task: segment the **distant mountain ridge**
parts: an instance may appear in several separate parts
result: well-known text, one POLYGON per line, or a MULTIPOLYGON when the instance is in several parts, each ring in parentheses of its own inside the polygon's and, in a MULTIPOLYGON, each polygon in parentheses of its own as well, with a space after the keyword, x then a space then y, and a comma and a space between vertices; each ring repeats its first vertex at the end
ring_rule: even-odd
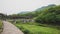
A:
POLYGON ((25 14, 31 12, 29 11, 21 11, 21 12, 17 14, 25 14))

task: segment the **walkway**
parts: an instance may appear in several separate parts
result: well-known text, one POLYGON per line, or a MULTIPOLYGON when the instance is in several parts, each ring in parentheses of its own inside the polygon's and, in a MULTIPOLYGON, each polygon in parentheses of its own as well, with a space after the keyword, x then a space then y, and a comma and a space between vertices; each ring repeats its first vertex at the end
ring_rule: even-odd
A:
POLYGON ((21 31, 15 26, 9 22, 5 21, 3 21, 4 27, 2 34, 23 34, 23 32, 21 31))

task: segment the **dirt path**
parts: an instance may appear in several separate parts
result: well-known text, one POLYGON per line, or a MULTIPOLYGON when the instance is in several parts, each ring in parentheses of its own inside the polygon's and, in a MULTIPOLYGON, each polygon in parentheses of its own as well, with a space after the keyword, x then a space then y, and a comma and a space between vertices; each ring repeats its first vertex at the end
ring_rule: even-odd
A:
POLYGON ((4 27, 2 34, 22 34, 24 33, 20 31, 17 27, 10 23, 6 21, 3 21, 4 27))

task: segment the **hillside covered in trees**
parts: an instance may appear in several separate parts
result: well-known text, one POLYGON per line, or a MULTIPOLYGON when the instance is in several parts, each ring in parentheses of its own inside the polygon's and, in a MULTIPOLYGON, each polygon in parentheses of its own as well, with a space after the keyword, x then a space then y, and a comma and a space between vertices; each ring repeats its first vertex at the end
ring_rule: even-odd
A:
POLYGON ((11 16, 28 16, 33 18, 33 20, 34 18, 36 22, 44 24, 49 24, 56 25, 60 25, 60 5, 56 5, 52 4, 53 5, 50 5, 39 8, 32 12, 24 13, 13 15, 11 16))

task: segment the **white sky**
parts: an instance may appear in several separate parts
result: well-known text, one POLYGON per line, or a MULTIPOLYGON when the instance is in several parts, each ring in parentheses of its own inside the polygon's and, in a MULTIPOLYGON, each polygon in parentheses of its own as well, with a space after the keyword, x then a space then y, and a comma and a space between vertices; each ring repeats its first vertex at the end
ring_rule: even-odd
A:
POLYGON ((51 4, 55 4, 60 5, 60 0, 0 0, 0 13, 9 14, 7 15, 12 14, 13 14, 23 11, 31 11, 35 10, 40 7, 45 6, 51 4))

